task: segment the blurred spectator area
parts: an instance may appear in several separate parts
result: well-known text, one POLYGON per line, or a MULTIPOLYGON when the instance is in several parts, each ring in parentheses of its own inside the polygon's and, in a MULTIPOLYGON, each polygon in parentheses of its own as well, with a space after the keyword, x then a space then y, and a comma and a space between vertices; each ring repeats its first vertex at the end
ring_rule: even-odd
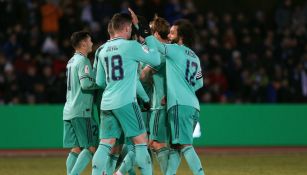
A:
MULTIPOLYGON (((195 1, 191 0, 137 0, 131 1, 121 0, 117 1, 107 0, 84 0, 80 1, 66 0, 0 0, 0 104, 15 104, 24 103, 28 104, 45 103, 65 103, 66 89, 65 65, 73 53, 69 40, 72 32, 83 29, 91 32, 94 40, 94 50, 108 39, 106 27, 111 16, 117 12, 127 12, 127 7, 131 7, 136 13, 151 19, 156 14, 167 19, 171 23, 178 19, 183 18, 189 19, 194 25, 197 31, 197 41, 194 48, 202 63, 204 76, 204 86, 197 94, 201 102, 210 103, 298 103, 307 102, 307 2, 300 0, 277 0, 273 1, 261 0, 256 1, 236 0, 195 1)), ((89 58, 94 58, 92 53, 89 58)))

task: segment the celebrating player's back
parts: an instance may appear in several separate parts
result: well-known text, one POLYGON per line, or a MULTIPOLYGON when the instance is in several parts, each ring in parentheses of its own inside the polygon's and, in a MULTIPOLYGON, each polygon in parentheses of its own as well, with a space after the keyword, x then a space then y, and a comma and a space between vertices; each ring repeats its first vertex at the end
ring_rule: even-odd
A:
POLYGON ((126 137, 131 138, 135 145, 136 162, 141 169, 142 174, 152 174, 152 170, 151 163, 147 149, 147 144, 145 128, 141 117, 140 110, 136 102, 136 94, 137 70, 139 62, 143 62, 155 66, 160 65, 159 52, 151 50, 134 41, 126 40, 131 37, 132 25, 131 18, 129 15, 121 14, 116 14, 112 17, 111 22, 114 33, 114 38, 108 41, 98 55, 99 59, 97 67, 96 83, 100 86, 103 86, 106 82, 106 87, 103 93, 101 104, 102 116, 101 141, 97 151, 93 159, 93 175, 100 175, 106 172, 107 157, 110 153, 110 149, 114 146, 116 139, 119 139, 123 131, 126 137))
POLYGON ((159 51, 166 56, 166 66, 167 88, 167 104, 169 123, 171 127, 171 145, 172 149, 169 156, 168 166, 166 174, 176 174, 176 172, 180 163, 180 156, 178 152, 181 151, 186 159, 194 175, 203 175, 204 173, 201 163, 192 145, 193 141, 193 131, 199 118, 199 102, 194 92, 203 86, 202 73, 199 59, 193 51, 188 47, 192 46, 194 39, 193 25, 188 20, 177 20, 171 28, 169 37, 173 44, 163 44, 153 37, 148 37, 149 42, 150 41, 154 40, 159 51))
POLYGON ((104 59, 103 64, 97 67, 97 85, 102 84, 105 80, 107 85, 103 94, 101 105, 101 109, 105 110, 109 110, 118 108, 125 105, 136 101, 136 89, 137 75, 138 63, 139 61, 147 63, 153 65, 157 65, 160 63, 159 59, 153 58, 152 57, 153 54, 149 53, 149 49, 145 46, 143 46, 136 41, 128 40, 118 37, 108 41, 100 52, 99 57, 104 59))

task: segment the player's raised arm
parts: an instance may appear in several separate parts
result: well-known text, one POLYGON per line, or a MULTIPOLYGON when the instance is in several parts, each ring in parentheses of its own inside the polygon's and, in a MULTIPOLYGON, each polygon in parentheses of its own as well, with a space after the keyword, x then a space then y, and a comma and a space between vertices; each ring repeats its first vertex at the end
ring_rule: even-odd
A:
MULTIPOLYGON (((157 45, 159 45, 152 40, 154 38, 151 34, 149 25, 147 21, 144 17, 141 17, 139 20, 136 14, 131 10, 133 9, 128 8, 128 9, 130 13, 132 18, 132 22, 135 27, 136 27, 138 31, 138 35, 145 39, 146 44, 147 43, 148 48, 147 50, 145 46, 142 47, 144 48, 146 53, 149 51, 154 51, 152 52, 158 51, 157 45)), ((156 66, 160 64, 160 63, 156 65, 155 64, 151 64, 149 63, 151 66, 156 66)), ((146 63, 147 63, 146 60, 144 61, 140 61, 146 63)))
POLYGON ((154 48, 158 50, 161 54, 165 55, 166 53, 166 47, 164 43, 162 43, 153 36, 151 34, 149 25, 145 18, 138 19, 137 15, 131 10, 133 9, 128 8, 129 11, 131 15, 133 24, 138 30, 138 34, 145 39, 145 41, 149 48, 154 48))
POLYGON ((142 62, 146 64, 148 64, 154 67, 160 65, 161 61, 160 59, 160 55, 158 51, 154 48, 151 48, 145 45, 142 45, 135 41, 134 42, 131 46, 130 44, 130 49, 134 51, 133 52, 132 55, 134 59, 140 62, 142 62))
POLYGON ((168 45, 159 41, 158 39, 151 35, 151 36, 146 37, 145 40, 146 44, 151 48, 155 48, 163 55, 167 55, 167 49, 168 45))

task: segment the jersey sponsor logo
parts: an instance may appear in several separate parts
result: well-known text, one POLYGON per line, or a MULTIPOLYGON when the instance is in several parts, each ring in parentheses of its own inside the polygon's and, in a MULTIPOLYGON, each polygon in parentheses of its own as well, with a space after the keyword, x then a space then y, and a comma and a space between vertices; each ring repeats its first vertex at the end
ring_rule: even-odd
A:
POLYGON ((88 65, 85 65, 84 72, 87 74, 89 74, 89 69, 88 65))
POLYGON ((149 48, 147 46, 143 45, 142 48, 145 53, 149 53, 149 48))

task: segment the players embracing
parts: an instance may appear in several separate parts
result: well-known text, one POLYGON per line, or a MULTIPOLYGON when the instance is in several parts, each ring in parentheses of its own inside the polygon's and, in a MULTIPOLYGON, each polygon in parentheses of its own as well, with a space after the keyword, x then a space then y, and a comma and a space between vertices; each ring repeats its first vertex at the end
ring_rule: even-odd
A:
MULTIPOLYGON (((100 88, 100 114, 100 142, 92 161, 92 175, 110 174, 114 173, 120 147, 114 151, 122 137, 132 142, 132 148, 126 156, 121 167, 114 174, 134 174, 128 171, 135 164, 140 170, 141 174, 148 175, 153 174, 151 159, 147 150, 148 146, 155 152, 162 174, 175 175, 181 161, 181 155, 184 156, 193 174, 198 175, 203 175, 204 171, 199 158, 193 147, 193 133, 195 126, 199 119, 200 108, 195 92, 203 86, 202 72, 199 57, 190 49, 194 42, 194 28, 190 22, 182 19, 175 22, 171 27, 167 21, 160 17, 155 17, 149 25, 144 22, 139 22, 133 11, 129 9, 130 14, 115 14, 109 23, 108 30, 111 37, 107 42, 96 51, 95 60, 96 83, 92 89, 100 88), (140 63, 146 65, 141 72, 140 79, 144 82, 150 82, 153 90, 151 97, 151 113, 149 123, 149 137, 147 134, 140 108, 137 102, 137 94, 139 83, 137 72, 140 63), (141 44, 135 40, 130 40, 133 27, 137 31, 138 39, 145 42, 141 44), (129 168, 125 167, 128 161, 132 162, 129 168), (116 158, 111 166, 112 156, 116 158)), ((145 102, 149 103, 145 93, 145 102)))
MULTIPOLYGON (((162 40, 161 35, 161 26, 157 29, 154 24, 159 24, 157 18, 153 21, 152 30, 154 36, 148 36, 146 26, 139 25, 139 32, 151 42, 150 44, 155 46, 159 51, 161 56, 161 62, 163 67, 163 57, 165 57, 166 83, 166 99, 167 123, 170 129, 168 131, 170 135, 169 150, 167 165, 160 165, 163 174, 171 175, 176 174, 178 168, 180 164, 181 154, 184 156, 193 174, 198 175, 205 174, 199 158, 192 145, 193 141, 193 133, 195 126, 199 119, 199 114, 200 110, 199 106, 199 102, 196 96, 195 92, 203 86, 202 72, 201 68, 200 61, 196 54, 190 48, 194 45, 195 34, 193 26, 189 21, 182 19, 174 22, 167 37, 171 43, 169 44, 162 40)), ((161 141, 152 139, 154 144, 151 146, 163 147, 161 141)), ((158 121, 157 115, 154 115, 152 119, 158 121)), ((138 17, 132 12, 131 12, 133 19, 138 17)), ((151 138, 154 138, 155 133, 151 132, 151 138)), ((163 154, 167 154, 166 148, 163 154)), ((159 163, 164 162, 159 160, 159 154, 158 159, 159 163)), ((164 127, 159 125, 159 129, 164 127)), ((153 127, 154 132, 157 127, 153 127)), ((161 17, 159 21, 163 21, 161 17)))

